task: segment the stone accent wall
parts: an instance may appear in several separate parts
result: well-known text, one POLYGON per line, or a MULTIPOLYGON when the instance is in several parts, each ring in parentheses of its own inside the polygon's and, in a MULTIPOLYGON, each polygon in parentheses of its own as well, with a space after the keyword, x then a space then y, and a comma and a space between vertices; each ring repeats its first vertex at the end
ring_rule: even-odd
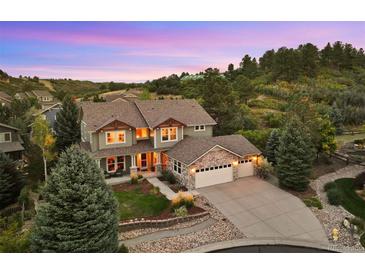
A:
POLYGON ((194 187, 191 182, 191 179, 189 173, 189 169, 186 165, 182 164, 182 173, 180 174, 174 171, 174 160, 170 158, 168 158, 167 165, 167 169, 171 171, 175 176, 179 184, 180 184, 188 188, 189 189, 193 189, 194 187))

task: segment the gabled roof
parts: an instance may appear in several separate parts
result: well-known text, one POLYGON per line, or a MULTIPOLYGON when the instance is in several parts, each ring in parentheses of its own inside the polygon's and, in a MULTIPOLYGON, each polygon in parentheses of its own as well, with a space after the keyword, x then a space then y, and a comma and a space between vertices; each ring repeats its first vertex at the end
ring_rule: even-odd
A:
POLYGON ((0 92, 0 98, 6 101, 10 102, 12 101, 12 97, 6 93, 1 91, 0 92))
POLYGON ((33 90, 32 93, 36 96, 44 96, 51 97, 52 95, 51 93, 46 90, 33 90))
POLYGON ((83 102, 79 105, 81 105, 83 115, 82 119, 86 124, 86 131, 95 131, 105 124, 112 121, 117 120, 136 128, 144 128, 148 126, 134 103, 130 102, 124 102, 119 100, 114 102, 101 102, 97 103, 87 102, 83 102))
POLYGON ((113 120, 117 120, 136 128, 143 128, 147 127, 154 128, 167 120, 172 119, 186 126, 205 124, 203 125, 215 125, 216 123, 202 107, 194 100, 148 100, 142 101, 138 100, 134 102, 126 102, 119 100, 112 102, 95 103, 89 102, 83 102, 80 104, 83 114, 82 120, 86 123, 86 127, 87 131, 96 131, 102 125, 113 120))
POLYGON ((43 110, 42 110, 39 112, 35 114, 34 115, 34 116, 45 113, 46 112, 56 107, 61 107, 62 103, 61 102, 57 102, 43 110))
POLYGON ((18 131, 20 130, 17 128, 6 124, 0 123, 0 126, 3 127, 4 127, 18 131))
POLYGON ((204 110, 202 106, 198 104, 196 100, 190 99, 180 99, 176 100, 168 99, 163 100, 141 100, 135 101, 138 108, 142 114, 150 128, 154 128, 163 122, 170 118, 189 126, 202 124, 209 125, 215 125, 216 123, 214 119, 204 110))
POLYGON ((250 155, 261 154, 261 151, 259 150, 244 137, 240 135, 225 135, 227 136, 207 137, 186 137, 167 152, 168 156, 185 164, 190 165, 196 161, 196 160, 215 147, 219 147, 224 149, 231 153, 235 154, 242 157, 246 155, 250 155))

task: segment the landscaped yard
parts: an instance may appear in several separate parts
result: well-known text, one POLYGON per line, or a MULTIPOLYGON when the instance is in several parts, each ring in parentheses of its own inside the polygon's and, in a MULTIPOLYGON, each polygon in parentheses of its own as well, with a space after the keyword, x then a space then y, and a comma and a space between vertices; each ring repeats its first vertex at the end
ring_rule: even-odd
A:
POLYGON ((115 191, 114 194, 119 204, 119 214, 120 220, 133 219, 131 218, 151 217, 158 216, 170 208, 170 201, 163 195, 156 190, 153 190, 153 187, 148 183, 143 182, 136 185, 129 185, 129 189, 125 191, 115 191))
POLYGON ((353 183, 355 179, 351 178, 343 178, 335 181, 335 184, 339 192, 341 199, 341 200, 340 204, 348 211, 354 215, 365 220, 365 201, 355 192, 355 188, 353 183))

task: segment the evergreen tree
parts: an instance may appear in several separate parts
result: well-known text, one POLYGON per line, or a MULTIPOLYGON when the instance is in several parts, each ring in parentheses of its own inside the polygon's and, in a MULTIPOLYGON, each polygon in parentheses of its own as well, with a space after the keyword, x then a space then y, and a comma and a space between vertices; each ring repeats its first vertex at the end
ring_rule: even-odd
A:
POLYGON ((326 43, 328 44, 321 50, 320 55, 320 61, 323 66, 328 66, 332 65, 332 47, 330 43, 326 43))
POLYGON ((45 203, 39 208, 31 238, 31 247, 33 252, 115 252, 118 247, 118 228, 117 205, 112 193, 106 184, 100 170, 95 162, 89 157, 87 153, 82 151, 76 146, 71 146, 62 153, 56 166, 49 177, 48 182, 43 192, 45 203))
POLYGON ((300 45, 298 48, 299 52, 300 50, 302 61, 301 59, 302 69, 304 74, 309 77, 314 77, 317 75, 318 71, 319 55, 318 48, 312 44, 310 43, 306 43, 308 44, 300 45))
POLYGON ((297 117, 293 116, 286 124, 281 134, 279 141, 279 145, 275 157, 277 162, 276 169, 280 185, 298 191, 305 191, 309 183, 309 177, 311 172, 312 162, 314 158, 314 152, 309 133, 304 125, 297 117))
POLYGON ((279 145, 280 133, 279 129, 273 129, 271 132, 267 142, 265 151, 265 155, 269 163, 270 162, 274 167, 277 163, 276 158, 276 152, 278 148, 279 145))
POLYGON ((62 109, 57 113, 55 125, 55 131, 57 136, 56 145, 59 151, 61 151, 73 144, 78 144, 80 141, 81 135, 79 117, 79 111, 77 106, 70 96, 66 96, 63 101, 62 105, 62 109))
POLYGON ((0 209, 4 208, 10 204, 16 201, 24 182, 23 177, 19 170, 16 168, 16 163, 9 158, 4 152, 0 152, 0 209))

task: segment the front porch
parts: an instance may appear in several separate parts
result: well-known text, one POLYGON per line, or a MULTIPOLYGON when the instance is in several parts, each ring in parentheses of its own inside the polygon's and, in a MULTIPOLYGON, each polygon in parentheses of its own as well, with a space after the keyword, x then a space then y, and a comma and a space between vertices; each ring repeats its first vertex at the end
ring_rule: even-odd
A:
MULTIPOLYGON (((128 174, 118 177, 106 178, 105 180, 107 185, 116 185, 122 183, 126 183, 130 181, 131 179, 131 178, 130 174, 128 174)), ((138 173, 137 171, 137 176, 140 175, 144 177, 142 178, 149 178, 158 177, 162 174, 160 172, 156 171, 139 171, 138 173)))
POLYGON ((164 166, 162 158, 163 158, 160 151, 151 151, 147 152, 143 152, 129 155, 120 155, 110 156, 103 158, 97 160, 100 168, 104 170, 105 178, 110 182, 121 182, 124 180, 129 180, 131 176, 136 176, 141 175, 146 178, 147 177, 152 177, 159 176, 163 166, 164 166))

